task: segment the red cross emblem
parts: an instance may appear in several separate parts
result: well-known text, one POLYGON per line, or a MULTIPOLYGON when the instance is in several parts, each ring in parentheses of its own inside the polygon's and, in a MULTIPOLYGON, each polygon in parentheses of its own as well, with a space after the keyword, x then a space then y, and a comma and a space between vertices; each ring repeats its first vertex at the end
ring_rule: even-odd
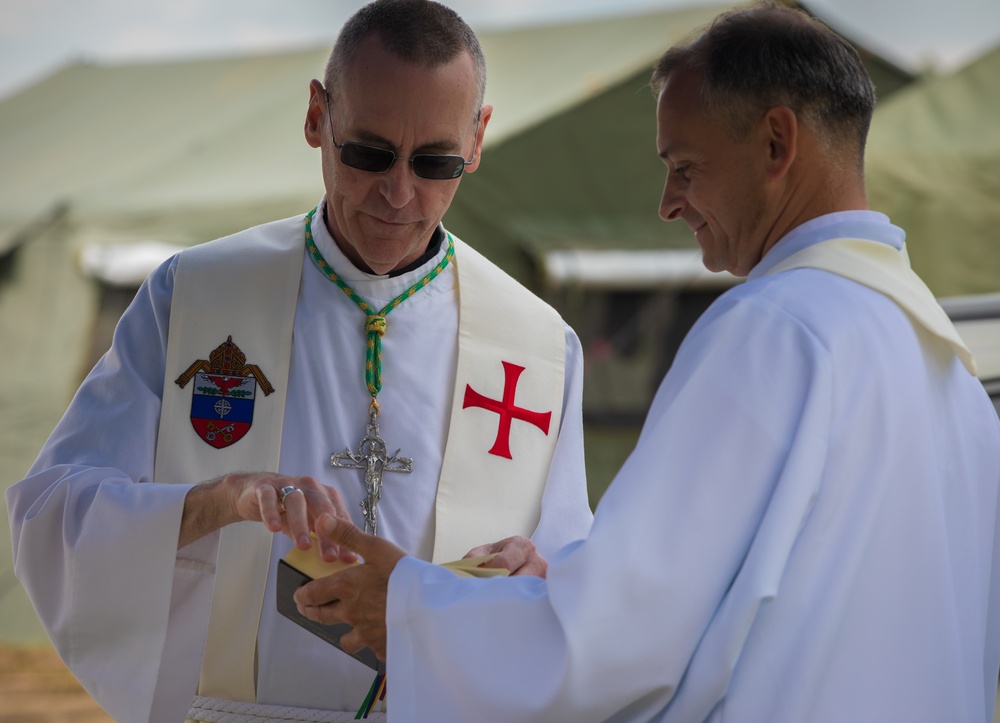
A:
POLYGON ((527 422, 541 429, 547 437, 552 412, 537 412, 518 407, 514 403, 518 378, 525 368, 502 360, 505 376, 503 396, 501 400, 491 399, 475 391, 467 383, 462 408, 479 407, 496 413, 500 416, 496 441, 488 453, 512 459, 510 448, 510 436, 511 426, 514 419, 527 422))

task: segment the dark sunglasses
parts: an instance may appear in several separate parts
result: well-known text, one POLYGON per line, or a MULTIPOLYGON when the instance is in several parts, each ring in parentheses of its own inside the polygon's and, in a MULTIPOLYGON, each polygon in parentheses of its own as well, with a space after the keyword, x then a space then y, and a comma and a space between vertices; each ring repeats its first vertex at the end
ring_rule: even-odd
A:
POLYGON ((472 164, 475 158, 475 147, 472 159, 466 160, 462 155, 446 154, 417 154, 409 158, 399 157, 394 151, 351 141, 338 144, 333 130, 328 92, 326 96, 327 114, 333 145, 340 150, 340 160, 347 166, 367 172, 380 173, 388 171, 396 160, 409 161, 413 172, 417 177, 434 180, 451 180, 457 178, 463 174, 465 166, 472 164))

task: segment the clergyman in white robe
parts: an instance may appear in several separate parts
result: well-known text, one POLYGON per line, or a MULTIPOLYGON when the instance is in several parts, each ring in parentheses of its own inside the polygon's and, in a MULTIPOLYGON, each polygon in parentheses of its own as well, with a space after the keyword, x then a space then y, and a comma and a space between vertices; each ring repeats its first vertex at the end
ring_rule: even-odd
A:
MULTIPOLYGON (((88 376, 25 479, 7 492, 16 569, 61 657, 94 698, 119 721, 181 721, 185 716, 198 682, 198 653, 206 628, 218 531, 188 546, 174 584, 192 587, 189 607, 169 611, 182 506, 191 484, 155 484, 153 470, 175 262, 169 260, 146 280, 118 326, 112 348, 88 376)), ((386 475, 379 509, 379 533, 420 558, 432 557, 435 496, 444 451, 456 369, 458 316, 454 263, 431 283, 391 312, 389 332, 382 339, 381 433, 388 444, 414 460, 412 474, 386 475)), ((330 454, 356 448, 367 423, 371 397, 366 388, 364 316, 345 293, 324 276, 306 253, 295 317, 288 392, 278 472, 288 475, 308 475, 341 491, 356 524, 364 525, 360 504, 365 491, 360 470, 332 470, 330 454)), ((275 612, 274 567, 292 543, 280 534, 274 543, 257 645, 257 702, 336 711, 356 711, 371 684, 373 671, 275 612)), ((581 413, 582 354, 577 336, 567 325, 563 404, 559 436, 542 499, 540 519, 532 538, 543 557, 587 533, 592 519, 585 487, 581 413)), ((376 276, 357 270, 337 247, 322 220, 311 224, 316 245, 342 278, 373 307, 382 308, 442 260, 447 244, 420 267, 397 276, 376 276)))
POLYGON ((991 720, 1000 656, 1000 562, 997 517, 1000 480, 1000 422, 981 385, 948 347, 916 326, 892 299, 848 278, 811 267, 768 273, 795 252, 842 236, 902 247, 904 234, 879 213, 855 210, 820 216, 794 229, 769 250, 742 285, 724 293, 691 330, 656 396, 636 447, 600 502, 590 537, 563 550, 550 565, 547 579, 457 580, 445 570, 405 556, 389 579, 387 647, 393 721, 664 721, 672 723, 837 723, 869 721, 976 723, 991 720))

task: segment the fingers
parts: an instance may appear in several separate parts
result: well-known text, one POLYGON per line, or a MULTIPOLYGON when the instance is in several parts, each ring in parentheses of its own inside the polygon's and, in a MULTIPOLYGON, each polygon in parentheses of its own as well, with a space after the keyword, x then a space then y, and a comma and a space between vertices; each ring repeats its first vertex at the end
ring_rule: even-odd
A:
POLYGON ((303 585, 296 590, 293 597, 301 613, 310 619, 325 624, 348 621, 336 616, 337 606, 342 598, 350 595, 342 580, 341 573, 336 573, 311 581, 303 585))
POLYGON ((342 636, 340 640, 341 647, 348 653, 356 653, 366 647, 371 647, 380 660, 385 661, 387 656, 386 647, 386 636, 383 630, 380 635, 369 631, 363 635, 357 627, 342 636))
POLYGON ((323 514, 316 522, 317 534, 340 549, 340 555, 343 560, 345 552, 358 554, 366 560, 374 563, 378 554, 377 550, 379 542, 386 542, 373 536, 367 535, 349 521, 329 514, 323 514))
POLYGON ((380 569, 367 564, 352 567, 312 581, 295 590, 294 597, 298 611, 308 619, 327 625, 345 623, 353 628, 339 640, 341 647, 348 652, 356 652, 365 647, 371 647, 380 658, 385 659, 386 643, 386 631, 385 616, 387 578, 380 569))
POLYGON ((464 555, 462 559, 486 556, 496 551, 493 548, 497 545, 480 545, 472 549, 464 555))
MULTIPOLYGON (((238 498, 254 500, 248 508, 246 503, 238 503, 243 519, 260 519, 272 533, 283 531, 300 549, 309 549, 312 544, 311 531, 317 518, 324 514, 329 514, 349 518, 349 514, 339 491, 334 488, 321 484, 311 477, 291 477, 270 473, 230 474, 232 483, 243 488, 238 498)), ((337 551, 334 545, 327 543, 321 551, 328 560, 337 558, 337 551)))
POLYGON ((521 567, 511 572, 511 575, 526 575, 544 578, 547 576, 547 561, 542 557, 536 553, 525 562, 521 567))
POLYGON ((318 521, 317 534, 327 538, 340 548, 340 559, 347 559, 344 551, 349 551, 361 556, 368 567, 377 567, 386 580, 397 563, 405 554, 400 548, 387 540, 363 532, 348 521, 324 514, 318 521))
POLYGON ((339 646, 348 653, 355 653, 366 647, 371 647, 380 659, 386 660, 386 627, 379 621, 373 621, 348 619, 351 607, 336 599, 321 605, 307 605, 298 601, 301 596, 297 592, 296 597, 298 612, 309 619, 327 626, 344 623, 352 625, 351 629, 340 638, 339 646))
POLYGON ((275 532, 281 532, 283 528, 283 524, 280 511, 278 508, 278 494, 274 487, 270 485, 264 485, 256 489, 261 519, 270 531, 275 532))
POLYGON ((279 494, 279 508, 283 509, 289 534, 299 548, 304 550, 310 548, 312 544, 311 537, 309 533, 309 516, 308 503, 305 491, 300 487, 292 485, 285 485, 279 494))
MULTIPOLYGON (((332 514, 336 517, 345 520, 350 520, 350 515, 338 490, 334 488, 324 487, 329 504, 327 508, 316 512, 314 516, 314 528, 318 523, 319 519, 325 514, 332 514)), ((330 540, 318 534, 320 542, 320 550, 322 558, 330 562, 339 558, 352 561, 357 557, 352 553, 342 556, 340 548, 330 540)))
POLYGON ((346 520, 350 520, 350 514, 339 491, 331 487, 324 487, 335 516, 346 520))
POLYGON ((308 503, 305 490, 296 483, 302 483, 302 478, 289 478, 278 475, 263 474, 256 477, 253 481, 258 502, 260 518, 272 532, 285 532, 300 549, 309 549, 311 545, 308 503))
POLYGON ((311 531, 315 530, 320 542, 320 552, 323 559, 329 562, 339 559, 351 562, 357 559, 357 552, 369 560, 378 560, 386 564, 389 572, 404 553, 392 544, 361 532, 350 523, 350 515, 338 490, 320 483, 311 477, 292 477, 271 473, 235 473, 224 477, 235 500, 234 507, 239 519, 262 521, 272 533, 282 531, 302 550, 309 549, 313 545, 311 531), (326 528, 335 531, 335 535, 323 531, 319 525, 321 519, 326 521, 326 528))
POLYGON ((533 542, 528 538, 521 536, 514 536, 495 543, 474 548, 466 557, 475 556, 482 554, 497 553, 496 557, 484 563, 481 567, 504 568, 510 571, 510 575, 531 575, 545 578, 547 571, 547 562, 537 551, 533 542))

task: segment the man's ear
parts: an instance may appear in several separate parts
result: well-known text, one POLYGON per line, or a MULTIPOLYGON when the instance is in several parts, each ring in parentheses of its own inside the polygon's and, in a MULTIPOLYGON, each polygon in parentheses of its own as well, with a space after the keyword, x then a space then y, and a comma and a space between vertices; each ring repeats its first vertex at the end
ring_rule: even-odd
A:
POLYGON ((767 145, 767 158, 766 163, 768 180, 778 180, 786 174, 797 156, 799 136, 799 129, 798 118, 794 111, 786 106, 775 106, 767 111, 761 121, 761 131, 763 135, 763 139, 767 145))
POLYGON ((475 154, 474 162, 466 168, 466 172, 473 172, 478 168, 480 163, 484 136, 486 127, 492 115, 493 110, 493 106, 489 104, 485 104, 482 108, 480 114, 480 118, 476 133, 476 144, 474 152, 475 154))
POLYGON ((313 78, 309 86, 309 99, 304 127, 304 133, 307 143, 314 148, 321 148, 323 121, 326 108, 326 91, 321 82, 313 78))

